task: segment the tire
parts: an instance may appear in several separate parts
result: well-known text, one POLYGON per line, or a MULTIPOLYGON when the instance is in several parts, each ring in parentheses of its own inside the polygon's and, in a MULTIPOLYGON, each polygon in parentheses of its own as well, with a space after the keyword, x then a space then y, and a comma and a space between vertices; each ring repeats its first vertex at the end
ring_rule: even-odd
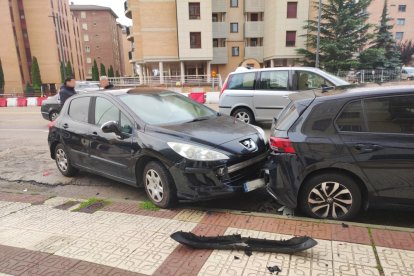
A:
POLYGON ((255 119, 253 114, 249 109, 245 108, 238 108, 233 112, 232 116, 241 121, 249 124, 253 124, 255 123, 255 119))
POLYGON ((55 149, 55 156, 56 164, 59 170, 64 176, 71 177, 76 175, 79 171, 79 170, 73 167, 71 163, 70 158, 62 144, 58 144, 55 149))
POLYGON ((298 204, 301 210, 307 215, 314 218, 318 218, 340 220, 348 220, 356 216, 361 209, 362 201, 361 192, 356 182, 350 177, 343 174, 327 173, 314 176, 305 182, 302 190, 299 196, 299 200, 298 204))
POLYGON ((150 161, 145 167, 143 173, 143 182, 146 193, 150 200, 157 206, 161 208, 170 208, 174 206, 177 201, 177 197, 175 185, 173 180, 170 174, 166 168, 160 163, 155 161, 150 161))
POLYGON ((58 112, 53 110, 53 112, 52 110, 49 114, 49 120, 52 121, 56 120, 56 119, 59 115, 59 113, 58 112))

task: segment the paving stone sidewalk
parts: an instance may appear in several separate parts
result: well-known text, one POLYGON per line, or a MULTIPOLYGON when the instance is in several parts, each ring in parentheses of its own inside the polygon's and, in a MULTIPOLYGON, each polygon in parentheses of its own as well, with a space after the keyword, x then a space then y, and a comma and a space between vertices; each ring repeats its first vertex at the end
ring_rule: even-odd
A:
POLYGON ((0 193, 0 275, 176 275, 272 275, 268 268, 276 266, 282 270, 277 275, 383 275, 414 276, 414 232, 407 229, 400 231, 362 226, 295 219, 223 212, 207 212, 185 209, 150 211, 140 209, 137 202, 114 202, 92 213, 73 212, 77 199, 61 198, 50 198, 39 195, 28 195, 0 193), (208 235, 239 234, 252 237, 274 239, 286 239, 296 235, 308 235, 318 240, 318 245, 310 250, 293 255, 255 252, 249 257, 243 251, 193 250, 178 244, 169 237, 174 231, 191 231, 199 235, 208 235))

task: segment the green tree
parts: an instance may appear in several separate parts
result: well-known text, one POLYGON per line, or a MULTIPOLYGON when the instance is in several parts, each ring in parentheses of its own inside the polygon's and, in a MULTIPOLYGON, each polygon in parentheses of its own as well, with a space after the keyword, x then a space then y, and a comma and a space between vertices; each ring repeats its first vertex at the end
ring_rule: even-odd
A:
MULTIPOLYGON (((368 33, 371 26, 367 21, 369 15, 366 11, 372 0, 325 0, 321 6, 320 43, 320 51, 319 58, 321 67, 330 72, 335 72, 338 70, 347 70, 357 66, 358 62, 354 54, 364 47, 371 37, 368 33)), ((306 49, 302 48, 296 51, 305 57, 305 65, 311 66, 315 66, 318 23, 316 19, 307 20, 307 25, 303 27, 307 32, 306 36, 307 40, 306 45, 306 49)), ((314 1, 314 8, 318 9, 318 1, 314 1)))
POLYGON ((94 63, 92 69, 92 80, 95 81, 99 81, 99 72, 97 63, 95 59, 94 58, 94 63))
POLYGON ((103 76, 107 76, 105 65, 101 63, 100 66, 100 75, 103 76))
POLYGON ((115 76, 113 67, 111 64, 108 70, 108 77, 113 78, 115 76))
POLYGON ((31 70, 31 74, 33 89, 38 92, 41 90, 42 82, 40 70, 37 59, 36 57, 33 57, 32 61, 31 70))
POLYGON ((406 40, 399 43, 398 42, 398 47, 400 51, 400 61, 406 66, 410 64, 412 59, 412 57, 414 54, 414 44, 413 40, 406 40))
POLYGON ((376 27, 375 31, 375 35, 374 39, 372 43, 372 48, 381 49, 385 49, 385 58, 383 67, 387 69, 395 69, 400 67, 400 52, 395 41, 391 32, 393 25, 390 24, 391 18, 388 17, 388 13, 387 0, 384 3, 384 5, 380 21, 380 24, 376 27))
POLYGON ((73 76, 73 69, 70 61, 69 60, 66 64, 66 69, 65 67, 66 72, 66 76, 69 77, 69 76, 73 76))
POLYGON ((385 50, 380 48, 379 49, 375 48, 369 48, 360 53, 360 54, 358 58, 359 62, 359 65, 360 69, 372 69, 383 68, 385 61, 385 50))
POLYGON ((119 78, 120 76, 120 74, 118 70, 116 70, 115 76, 119 78))
POLYGON ((25 91, 25 96, 28 97, 33 96, 35 91, 34 92, 34 88, 29 84, 31 83, 27 82, 25 88, 24 93, 25 91))
POLYGON ((61 61, 60 64, 60 70, 61 78, 61 82, 64 83, 65 77, 65 65, 63 61, 61 61))
POLYGON ((0 58, 0 94, 4 94, 5 80, 3 68, 2 67, 2 63, 0 58))

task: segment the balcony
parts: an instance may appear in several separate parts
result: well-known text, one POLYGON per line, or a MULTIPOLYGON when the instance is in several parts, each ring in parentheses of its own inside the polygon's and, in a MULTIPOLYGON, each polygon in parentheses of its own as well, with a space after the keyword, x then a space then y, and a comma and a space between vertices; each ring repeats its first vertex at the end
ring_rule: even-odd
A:
POLYGON ((227 22, 213 22, 212 30, 213 34, 213 38, 227 38, 228 34, 228 25, 225 23, 227 22))
POLYGON ((245 8, 245 12, 264 12, 265 10, 265 0, 245 0, 244 6, 245 8))
POLYGON ((251 58, 255 59, 260 62, 263 62, 263 47, 261 46, 256 47, 252 47, 246 46, 245 49, 245 57, 246 59, 251 58))
POLYGON ((124 3, 124 7, 125 15, 127 18, 132 19, 132 13, 128 5, 128 1, 125 1, 124 3))
POLYGON ((228 62, 227 47, 214 47, 213 50, 213 59, 211 63, 214 64, 227 64, 228 62))
POLYGON ((132 33, 132 27, 126 27, 126 31, 127 39, 128 40, 132 42, 134 41, 134 37, 132 33))
POLYGON ((213 0, 212 3, 212 11, 213 13, 220 12, 227 12, 227 0, 213 0))
POLYGON ((245 23, 245 37, 249 38, 256 37, 264 37, 264 22, 262 21, 249 21, 245 23))

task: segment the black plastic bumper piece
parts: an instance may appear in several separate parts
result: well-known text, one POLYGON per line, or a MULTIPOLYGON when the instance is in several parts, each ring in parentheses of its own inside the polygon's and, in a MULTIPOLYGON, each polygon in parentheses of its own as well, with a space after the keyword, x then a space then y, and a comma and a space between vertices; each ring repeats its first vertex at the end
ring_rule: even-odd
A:
POLYGON ((238 250, 280 253, 291 254, 309 249, 318 244, 314 239, 306 236, 296 237, 286 240, 273 240, 250 238, 245 238, 238 234, 234 235, 220 236, 212 237, 198 236, 190 232, 185 232, 179 231, 172 234, 171 238, 180 243, 195 249, 211 249, 234 250, 238 250))

